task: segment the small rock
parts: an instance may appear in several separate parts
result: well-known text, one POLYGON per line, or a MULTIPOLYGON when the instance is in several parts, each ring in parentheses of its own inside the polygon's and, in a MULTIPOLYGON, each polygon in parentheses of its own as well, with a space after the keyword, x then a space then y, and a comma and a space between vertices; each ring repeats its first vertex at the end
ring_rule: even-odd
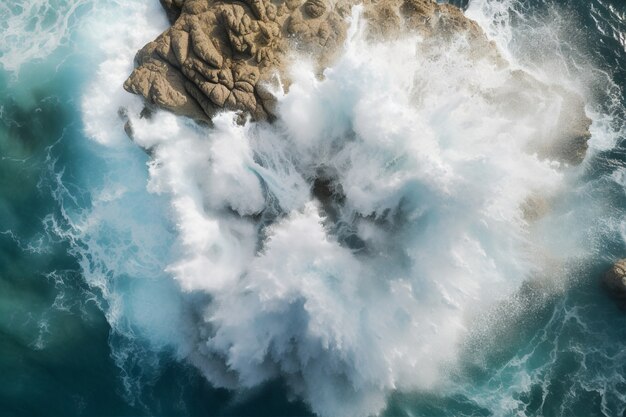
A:
POLYGON ((626 307, 626 259, 621 259, 616 262, 613 265, 605 274, 603 278, 603 283, 605 287, 614 298, 616 298, 622 307, 626 307))

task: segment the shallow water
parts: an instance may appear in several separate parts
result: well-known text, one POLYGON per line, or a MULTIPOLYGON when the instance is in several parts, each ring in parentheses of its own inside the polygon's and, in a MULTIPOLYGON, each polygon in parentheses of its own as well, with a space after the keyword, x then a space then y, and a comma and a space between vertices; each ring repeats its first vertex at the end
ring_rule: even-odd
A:
MULTIPOLYGON (((135 112, 142 104, 118 87, 131 68, 133 52, 167 25, 155 1, 28 2, 18 6, 0 6, 0 98, 0 415, 308 415, 314 410, 328 415, 352 413, 348 403, 388 415, 595 415, 626 416, 626 317, 597 285, 607 265, 625 254, 626 158, 623 151, 626 68, 626 8, 620 0, 585 2, 471 0, 467 8, 512 61, 541 78, 560 81, 584 94, 593 120, 591 148, 584 163, 563 177, 529 159, 499 167, 511 149, 484 149, 483 167, 461 164, 454 156, 469 151, 457 135, 496 131, 489 123, 470 124, 476 104, 460 98, 453 112, 428 113, 381 106, 379 119, 357 106, 370 97, 349 81, 356 74, 401 90, 404 77, 381 78, 375 67, 348 53, 323 84, 309 81, 306 68, 300 68, 300 89, 287 95, 281 136, 263 127, 242 131, 225 120, 211 133, 161 113, 150 124, 135 123, 139 144, 158 144, 161 166, 149 165, 149 157, 125 136, 117 111, 121 105, 135 112), (388 160, 368 156, 415 152, 402 138, 411 133, 395 111, 436 131, 433 142, 447 150, 441 159, 421 148, 416 159, 395 159, 390 171, 405 188, 390 187, 386 177, 366 183, 369 193, 358 193, 367 176, 349 169, 328 175, 339 178, 353 210, 365 216, 403 205, 399 213, 434 210, 421 221, 410 221, 404 234, 355 220, 347 208, 341 208, 328 236, 299 247, 298 226, 314 235, 322 232, 312 207, 300 218, 290 209, 308 198, 308 173, 318 168, 303 155, 310 153, 336 167, 352 158, 377 173, 388 160), (496 222, 455 187, 454 176, 445 184, 445 169, 435 178, 428 177, 442 164, 481 183, 471 191, 488 194, 498 187, 495 172, 522 190, 530 183, 559 188, 552 214, 535 226, 532 242, 561 259, 562 265, 539 286, 520 284, 536 268, 512 258, 520 253, 508 204, 522 198, 516 194, 497 194, 504 218, 496 222), (306 373, 302 364, 275 358, 270 371, 246 363, 256 352, 232 355, 227 346, 255 347, 263 337, 245 338, 257 329, 270 334, 272 346, 281 346, 284 334, 319 364, 336 364, 349 384, 363 388, 342 397, 316 389, 327 385, 338 391, 343 380, 332 372, 306 373), (482 273, 458 275, 472 297, 456 296, 457 279, 441 280, 435 273, 449 263, 447 246, 457 238, 463 229, 498 263, 496 269, 479 262, 473 245, 457 245, 455 253, 482 273), (197 224, 192 199, 208 195, 204 228, 216 220, 223 231, 252 237, 222 246, 229 262, 218 263, 198 247, 215 243, 191 232, 197 224), (440 329, 430 334, 426 326, 382 333, 383 341, 364 337, 383 330, 374 318, 364 317, 357 326, 347 319, 354 310, 385 317, 390 302, 402 304, 406 313, 440 329), (386 269, 396 284, 422 285, 414 299, 394 298, 366 279, 368 269, 386 269), (354 132, 363 142, 331 159, 319 137, 328 132, 354 132), (244 216, 263 209, 262 233, 275 236, 271 242, 258 242, 257 230, 237 217, 222 215, 225 204, 244 216), (192 149, 219 159, 225 147, 233 152, 221 161, 222 172, 178 150, 192 149), (206 315, 222 330, 209 344, 218 361, 195 349, 212 330, 206 315), (227 279, 244 271, 255 278, 243 283, 265 297, 252 298, 227 279), (292 171, 284 161, 280 141, 287 138, 299 152, 292 171), (234 385, 217 375, 224 360, 240 374, 234 385), (377 361, 403 349, 388 373, 377 361), (444 286, 455 309, 440 306, 438 284, 444 286), (301 249, 306 255, 280 269, 274 265, 301 249), (304 120, 296 108, 324 124, 300 130, 304 120), (298 333, 291 326, 318 324, 317 333, 298 333), (328 269, 301 266, 309 256, 318 258, 328 269), (334 300, 329 289, 362 303, 358 309, 344 299, 334 300), (387 264, 368 251, 374 247, 389 251, 387 264), (413 249, 414 264, 389 242, 413 249), (197 268, 219 271, 208 285, 197 268), (366 134, 369 130, 386 133, 384 146, 366 134), (255 188, 260 176, 275 198, 268 203, 266 189, 255 188), (310 290, 291 276, 313 276, 310 290), (447 326, 459 318, 472 317, 472 325, 447 326), (396 130, 366 121, 394 120, 396 130), (338 110, 339 118, 328 119, 323 106, 338 110), (251 253, 250 265, 238 259, 239 250, 251 253), (282 279, 276 281, 258 272, 270 269, 282 279), (354 281, 367 286, 367 293, 353 292, 354 281), (265 245, 265 257, 255 256, 256 244, 265 245), (238 164, 256 169, 254 176, 243 172, 238 164), (526 168, 545 169, 537 179, 526 168), (438 131, 443 116, 449 130, 438 131), (346 94, 332 95, 336 85, 346 94), (283 297, 279 283, 290 289, 283 297), (243 199, 237 189, 249 190, 243 199)), ((448 87, 460 88, 467 79, 483 81, 479 69, 450 71, 450 77, 425 89, 434 104, 448 87)), ((386 45, 370 51, 386 59, 400 46, 386 45)), ((419 76, 424 70, 417 61, 396 62, 419 76)), ((399 312, 388 320, 408 320, 399 312)), ((452 55, 449 68, 462 61, 452 55)))

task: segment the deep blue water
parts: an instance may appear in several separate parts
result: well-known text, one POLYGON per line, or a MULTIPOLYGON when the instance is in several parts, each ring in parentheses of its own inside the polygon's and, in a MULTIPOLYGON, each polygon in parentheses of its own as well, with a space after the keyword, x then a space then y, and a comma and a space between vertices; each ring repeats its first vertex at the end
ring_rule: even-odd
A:
MULTIPOLYGON (((306 405, 288 398, 282 381, 276 381, 259 389, 239 394, 211 387, 196 369, 177 360, 167 349, 121 360, 112 357, 111 347, 120 343, 103 312, 106 302, 100 291, 85 281, 73 241, 56 233, 54 224, 92 204, 93 196, 88 192, 120 172, 112 166, 110 151, 85 137, 79 97, 87 86, 96 61, 91 53, 76 46, 81 42, 71 32, 67 40, 44 57, 25 61, 18 73, 0 69, 0 415, 32 416, 37 415, 221 415, 290 416, 310 414, 306 405)), ((390 400, 385 415, 439 416, 498 415, 503 401, 516 400, 518 416, 626 416, 626 313, 620 310, 599 285, 599 278, 613 260, 626 256, 626 242, 612 229, 596 225, 594 230, 571 231, 572 239, 588 240, 599 256, 572 270, 575 276, 563 294, 546 296, 540 307, 531 302, 526 312, 487 336, 469 342, 455 384, 433 392, 395 393, 390 400)), ((515 35, 509 47, 521 62, 536 62, 540 50, 528 46, 546 41, 543 34, 532 30, 547 16, 562 15, 572 31, 562 51, 573 73, 582 61, 607 74, 588 86, 597 110, 612 115, 611 125, 617 130, 625 124, 626 52, 626 4, 621 0, 566 1, 522 0, 514 4, 513 25, 526 37, 515 35)), ((597 153, 587 160, 582 180, 558 202, 565 206, 578 199, 607 199, 606 216, 618 222, 626 217, 626 191, 610 175, 626 167, 626 142, 620 136, 615 147, 597 153)), ((158 209, 159 196, 145 196, 147 155, 129 141, 119 152, 127 153, 128 188, 155 208, 145 215, 147 224, 158 223, 166 214, 158 209)), ((78 21, 95 3, 87 2, 71 16, 78 21)), ((9 14, 0 5, 0 28, 9 14)), ((544 297, 541 290, 529 288, 530 297, 544 297)))

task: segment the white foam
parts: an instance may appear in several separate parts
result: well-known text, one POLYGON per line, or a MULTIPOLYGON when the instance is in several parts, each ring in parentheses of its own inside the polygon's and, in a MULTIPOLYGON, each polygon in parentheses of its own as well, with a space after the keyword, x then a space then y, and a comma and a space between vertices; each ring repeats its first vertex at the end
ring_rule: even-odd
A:
POLYGON ((45 58, 68 40, 69 33, 76 21, 77 11, 90 5, 92 0, 33 0, 22 2, 0 2, 0 66, 9 72, 18 73, 22 65, 27 62, 45 58))
POLYGON ((111 328, 110 342, 112 358, 122 371, 122 380, 129 403, 136 405, 144 386, 152 381, 159 364, 159 351, 168 350, 182 355, 196 330, 187 327, 189 311, 177 286, 164 271, 171 258, 172 235, 159 198, 146 192, 146 156, 126 136, 118 112, 123 106, 137 113, 143 108, 141 100, 125 92, 122 87, 124 79, 131 72, 135 52, 168 26, 158 2, 133 0, 121 3, 115 2, 100 4, 84 14, 80 25, 72 27, 76 48, 80 49, 84 70, 93 70, 79 103, 84 131, 94 141, 89 144, 76 144, 75 149, 80 164, 88 167, 88 175, 68 190, 63 170, 51 156, 46 160, 52 181, 51 191, 60 208, 58 213, 52 213, 44 219, 44 227, 49 234, 66 240, 81 267, 83 277, 95 295, 89 300, 99 304, 111 328), (82 186, 87 186, 88 200, 73 195, 82 186))
POLYGON ((439 56, 424 56, 417 37, 370 45, 357 36, 321 82, 305 64, 293 68, 291 91, 279 98, 278 121, 273 125, 257 124, 237 125, 229 112, 216 117, 214 129, 205 131, 171 115, 159 112, 150 120, 133 119, 136 142, 153 150, 149 189, 169 198, 178 236, 177 259, 168 269, 184 291, 210 294, 201 321, 192 324, 203 331, 191 358, 214 384, 232 387, 251 387, 280 376, 321 415, 365 415, 380 412, 390 391, 432 388, 440 381, 442 368, 455 362, 458 348, 474 315, 510 295, 537 266, 531 258, 534 246, 520 208, 532 193, 554 191, 564 178, 554 165, 526 152, 530 143, 553 129, 553 119, 545 113, 557 98, 537 93, 537 109, 511 109, 504 93, 512 89, 510 75, 486 61, 469 61, 462 38, 439 56), (346 197, 333 220, 310 194, 313 180, 321 170, 346 197), (278 210, 280 216, 267 228, 257 219, 269 210, 278 210), (342 243, 351 237, 361 241, 364 249, 354 250, 342 243), (229 377, 214 371, 216 360, 227 366, 229 377))
POLYGON ((87 87, 81 103, 82 118, 87 135, 103 144, 110 144, 121 140, 126 141, 118 115, 118 110, 123 107, 137 113, 143 106, 138 98, 126 93, 122 87, 126 78, 133 68, 134 56, 141 47, 161 33, 167 26, 167 20, 157 4, 139 0, 134 0, 122 5, 95 11, 89 17, 88 23, 82 26, 80 48, 89 48, 95 62, 99 62, 93 81, 87 87))
MULTIPOLYGON (((379 413, 392 390, 428 389, 438 386, 444 369, 457 361, 458 348, 477 314, 511 295, 540 265, 533 255, 540 249, 523 216, 521 207, 531 195, 552 192, 563 185, 564 175, 551 161, 541 161, 529 149, 532 142, 554 131, 559 97, 530 88, 526 91, 488 61, 469 59, 464 38, 447 46, 439 54, 425 55, 416 36, 380 44, 366 43, 355 28, 343 55, 320 82, 306 63, 294 67, 289 93, 279 96, 278 120, 274 124, 254 123, 238 125, 232 112, 216 116, 214 128, 205 129, 165 112, 156 112, 150 120, 139 118, 140 100, 121 91, 122 80, 129 74, 134 51, 161 30, 140 1, 113 10, 117 18, 94 30, 98 37, 104 32, 103 60, 81 104, 86 131, 108 153, 113 174, 85 216, 73 221, 71 240, 82 242, 78 249, 88 281, 101 290, 109 304, 107 316, 116 334, 149 340, 155 349, 168 346, 200 368, 213 384, 235 389, 252 387, 277 377, 285 378, 291 391, 305 400, 321 416, 358 416, 379 413), (147 196, 138 191, 142 161, 130 152, 116 112, 120 106, 128 107, 137 144, 151 150, 148 191, 161 197, 147 196), (313 182, 320 172, 343 197, 330 209, 312 195, 313 182), (536 106, 515 106, 509 94, 525 97, 536 106), (166 204, 167 221, 160 210, 146 210, 155 203, 166 204)), ((122 365, 130 353, 121 349, 117 357, 122 365)))

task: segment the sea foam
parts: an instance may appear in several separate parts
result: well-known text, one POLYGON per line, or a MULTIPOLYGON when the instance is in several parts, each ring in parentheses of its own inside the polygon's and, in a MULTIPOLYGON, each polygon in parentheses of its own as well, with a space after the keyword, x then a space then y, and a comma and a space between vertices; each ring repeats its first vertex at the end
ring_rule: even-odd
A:
POLYGON ((197 366, 213 385, 242 390, 280 378, 319 415, 361 416, 380 412, 392 391, 436 388, 457 361, 461 344, 478 316, 516 292, 524 280, 540 275, 546 258, 559 262, 564 255, 546 249, 523 212, 528 201, 555 193, 565 184, 569 169, 553 161, 538 158, 531 144, 555 129, 559 97, 534 89, 513 91, 535 101, 536 107, 519 108, 510 102, 511 73, 487 60, 475 60, 467 52, 467 40, 461 37, 433 54, 420 47, 423 40, 414 35, 379 43, 365 41, 357 7, 349 39, 341 56, 321 79, 304 59, 292 68, 289 91, 279 91, 276 122, 237 124, 238 116, 227 111, 215 117, 212 129, 158 110, 150 119, 138 117, 143 103, 120 88, 131 69, 133 52, 167 25, 157 8, 134 2, 94 14, 93 28, 101 44, 102 61, 82 99, 83 125, 99 151, 106 153, 110 171, 106 181, 92 192, 91 208, 77 213, 64 213, 63 225, 52 220, 50 228, 72 242, 87 282, 99 291, 112 332, 111 347, 130 393, 151 377, 135 370, 154 368, 155 352, 165 349, 197 366), (118 109, 125 108, 132 126, 134 143, 149 151, 147 193, 145 189, 145 158, 124 135, 118 109))
MULTIPOLYGON (((157 379, 165 352, 196 366, 213 385, 240 391, 280 378, 320 416, 362 416, 382 411, 390 392, 420 390, 459 393, 496 414, 511 415, 526 407, 524 396, 540 386, 544 394, 557 392, 550 385, 559 355, 571 351, 583 366, 570 376, 574 382, 568 394, 575 410, 578 393, 600 392, 604 415, 622 415, 624 378, 619 372, 622 320, 606 325, 609 303, 588 324, 576 300, 563 300, 545 326, 498 369, 487 370, 495 376, 485 385, 454 381, 468 335, 491 331, 493 313, 522 314, 526 304, 515 305, 519 288, 525 280, 557 276, 564 261, 592 256, 608 261, 618 253, 604 242, 626 237, 622 205, 611 201, 611 193, 623 194, 626 175, 612 158, 600 163, 614 168, 610 175, 583 180, 590 159, 613 149, 624 136, 622 96, 611 77, 584 64, 566 32, 570 22, 523 16, 523 31, 509 25, 519 1, 472 0, 466 14, 478 21, 509 62, 545 81, 558 83, 593 98, 591 84, 607 90, 609 110, 587 106, 592 119, 590 150, 581 167, 568 167, 534 156, 532 143, 554 131, 559 97, 512 84, 508 71, 469 57, 462 37, 431 54, 420 48, 423 40, 411 34, 392 42, 365 42, 357 13, 342 57, 320 78, 303 58, 291 70, 289 91, 277 90, 278 110, 276 123, 237 123, 239 116, 228 112, 216 116, 212 129, 158 110, 150 120, 138 117, 144 103, 122 89, 137 50, 169 26, 156 0, 105 1, 36 1, 0 5, 0 66, 16 75, 24 63, 37 62, 65 44, 86 60, 82 66, 89 75, 80 105, 84 131, 93 141, 75 152, 87 168, 85 178, 67 178, 58 160, 48 157, 49 188, 60 209, 43 219, 46 233, 67 242, 91 291, 86 296, 103 310, 111 329, 109 341, 130 404, 141 406, 141 391, 157 379), (522 208, 543 198, 551 210, 542 219, 531 221, 522 208), (526 97, 534 106, 515 107, 510 95, 526 97), (132 124, 135 144, 124 133, 125 116, 132 124), (571 335, 573 328, 581 334, 564 345, 562 335, 571 335), (537 38, 543 46, 537 59, 537 38)), ((54 270, 49 277, 60 282, 76 279, 54 270)), ((23 250, 38 251, 45 248, 24 243, 23 250)), ((53 307, 67 308, 59 297, 53 307)))
POLYGON ((476 61, 466 53, 466 39, 460 38, 443 53, 429 54, 419 47, 422 41, 417 35, 382 43, 366 42, 356 25, 340 59, 319 78, 305 62, 292 68, 289 92, 278 94, 278 120, 272 124, 250 122, 239 126, 233 113, 226 112, 215 117, 213 128, 206 129, 162 111, 147 120, 130 113, 135 143, 151 151, 149 190, 168 200, 175 241, 166 251, 170 260, 164 271, 176 281, 187 309, 195 312, 182 318, 187 333, 174 332, 169 344, 203 371, 213 384, 234 389, 249 388, 279 377, 318 414, 325 415, 365 415, 380 412, 390 391, 434 388, 456 360, 460 345, 477 315, 514 293, 522 282, 541 269, 540 244, 534 241, 522 208, 530 197, 552 193, 562 185, 564 174, 558 163, 540 159, 528 149, 533 140, 553 128, 557 97, 538 93, 536 109, 512 110, 504 92, 510 89, 510 72, 496 68, 490 60, 476 61))

